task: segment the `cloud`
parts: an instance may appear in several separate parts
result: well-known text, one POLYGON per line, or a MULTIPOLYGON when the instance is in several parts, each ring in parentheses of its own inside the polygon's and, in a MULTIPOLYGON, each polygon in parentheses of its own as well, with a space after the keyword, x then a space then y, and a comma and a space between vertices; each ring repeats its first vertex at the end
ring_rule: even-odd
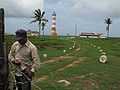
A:
POLYGON ((98 16, 109 16, 116 17, 120 17, 120 4, 119 6, 120 1, 118 0, 77 0, 74 2, 74 6, 72 6, 72 10, 76 15, 80 16, 81 15, 85 15, 89 14, 95 16, 95 15, 98 16))
POLYGON ((45 2, 51 4, 55 4, 59 2, 60 1, 62 0, 45 0, 45 2))
POLYGON ((80 16, 89 15, 96 16, 100 17, 98 16, 109 16, 116 17, 120 17, 120 4, 119 6, 120 0, 45 0, 45 3, 47 3, 46 6, 47 4, 49 8, 50 5, 50 7, 55 8, 58 10, 59 8, 59 10, 65 8, 63 9, 67 9, 67 12, 79 17, 80 16))
POLYGON ((31 17, 34 10, 39 8, 42 9, 43 7, 43 0, 0 0, 0 8, 4 8, 5 10, 5 15, 9 17, 31 17))

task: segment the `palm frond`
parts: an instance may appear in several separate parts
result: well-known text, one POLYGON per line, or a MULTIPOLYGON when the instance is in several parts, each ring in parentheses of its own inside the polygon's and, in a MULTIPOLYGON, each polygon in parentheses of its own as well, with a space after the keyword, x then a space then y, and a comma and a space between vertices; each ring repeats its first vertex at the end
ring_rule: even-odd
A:
POLYGON ((36 14, 41 16, 41 12, 39 8, 38 10, 35 10, 35 12, 36 14))
POLYGON ((36 20, 34 20, 29 23, 33 23, 39 21, 35 19, 36 20))
POLYGON ((41 17, 42 19, 44 16, 45 12, 43 10, 41 17))
POLYGON ((42 18, 42 21, 48 22, 48 20, 44 18, 42 18))
POLYGON ((37 16, 33 16, 30 18, 37 18, 37 16))
POLYGON ((40 15, 38 13, 34 12, 34 16, 35 16, 39 17, 40 15))
POLYGON ((105 21, 106 24, 112 24, 112 20, 110 18, 106 18, 105 21))
POLYGON ((38 12, 41 16, 41 11, 42 10, 38 9, 38 12))

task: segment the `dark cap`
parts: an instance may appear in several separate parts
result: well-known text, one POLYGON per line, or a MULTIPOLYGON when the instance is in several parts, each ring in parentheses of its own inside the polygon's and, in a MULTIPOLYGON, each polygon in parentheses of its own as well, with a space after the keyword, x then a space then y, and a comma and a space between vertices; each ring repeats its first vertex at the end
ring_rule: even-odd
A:
POLYGON ((27 33, 24 29, 20 29, 15 32, 16 34, 16 40, 20 40, 26 38, 27 38, 27 33))

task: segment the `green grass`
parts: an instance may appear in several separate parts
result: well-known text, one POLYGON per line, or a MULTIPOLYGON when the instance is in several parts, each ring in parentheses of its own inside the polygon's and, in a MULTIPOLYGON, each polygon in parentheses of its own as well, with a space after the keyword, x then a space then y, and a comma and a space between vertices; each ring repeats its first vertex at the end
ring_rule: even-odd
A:
MULTIPOLYGON (((34 84, 38 86, 43 90, 120 90, 120 71, 119 73, 120 67, 120 38, 99 39, 80 38, 74 39, 75 42, 76 40, 76 48, 78 48, 80 44, 80 51, 76 51, 76 49, 69 50, 70 47, 72 47, 73 43, 73 39, 69 39, 65 37, 64 38, 60 38, 54 39, 48 37, 43 40, 37 37, 30 37, 29 39, 37 46, 39 53, 41 61, 41 63, 53 59, 57 60, 53 57, 58 57, 59 59, 59 56, 72 57, 70 58, 62 58, 65 60, 57 61, 52 63, 42 64, 40 70, 36 73, 36 77, 39 78, 45 75, 49 76, 48 77, 46 80, 40 81, 34 84), (101 52, 99 52, 98 46, 101 47, 108 57, 108 63, 104 64, 98 62, 98 60, 101 54, 101 52), (82 61, 71 68, 65 68, 64 70, 60 71, 57 70, 59 69, 66 66, 66 65, 70 64, 75 61, 77 61, 78 60, 82 61), (71 82, 71 85, 65 87, 63 83, 57 83, 58 80, 62 80, 63 79, 67 80, 71 82), (68 56, 65 54, 63 52, 64 49, 67 50, 68 56), (48 57, 46 58, 43 57, 43 54, 46 54, 44 53, 48 54, 48 57), (92 45, 96 45, 98 47, 93 47, 92 45)), ((9 40, 7 40, 7 43, 9 47, 11 47, 10 46, 14 40, 12 36, 11 38, 9 35, 9 40)), ((35 88, 34 86, 34 90, 38 90, 35 88)))

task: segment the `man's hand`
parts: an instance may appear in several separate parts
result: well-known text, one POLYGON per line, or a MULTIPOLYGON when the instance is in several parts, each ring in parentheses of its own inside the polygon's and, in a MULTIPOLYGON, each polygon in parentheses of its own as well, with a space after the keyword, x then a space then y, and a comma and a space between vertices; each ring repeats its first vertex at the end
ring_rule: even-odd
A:
POLYGON ((33 78, 35 75, 35 69, 33 68, 31 70, 33 78))
POLYGON ((27 67, 24 71, 23 69, 23 73, 27 75, 30 79, 33 77, 34 77, 34 72, 31 71, 32 69, 28 67, 28 69, 27 67))
POLYGON ((15 63, 21 63, 22 60, 18 59, 17 60, 16 58, 15 63))
POLYGON ((14 61, 12 61, 13 64, 20 65, 22 61, 23 60, 17 59, 14 61))
POLYGON ((33 68, 32 67, 31 72, 35 72, 35 69, 33 68))

